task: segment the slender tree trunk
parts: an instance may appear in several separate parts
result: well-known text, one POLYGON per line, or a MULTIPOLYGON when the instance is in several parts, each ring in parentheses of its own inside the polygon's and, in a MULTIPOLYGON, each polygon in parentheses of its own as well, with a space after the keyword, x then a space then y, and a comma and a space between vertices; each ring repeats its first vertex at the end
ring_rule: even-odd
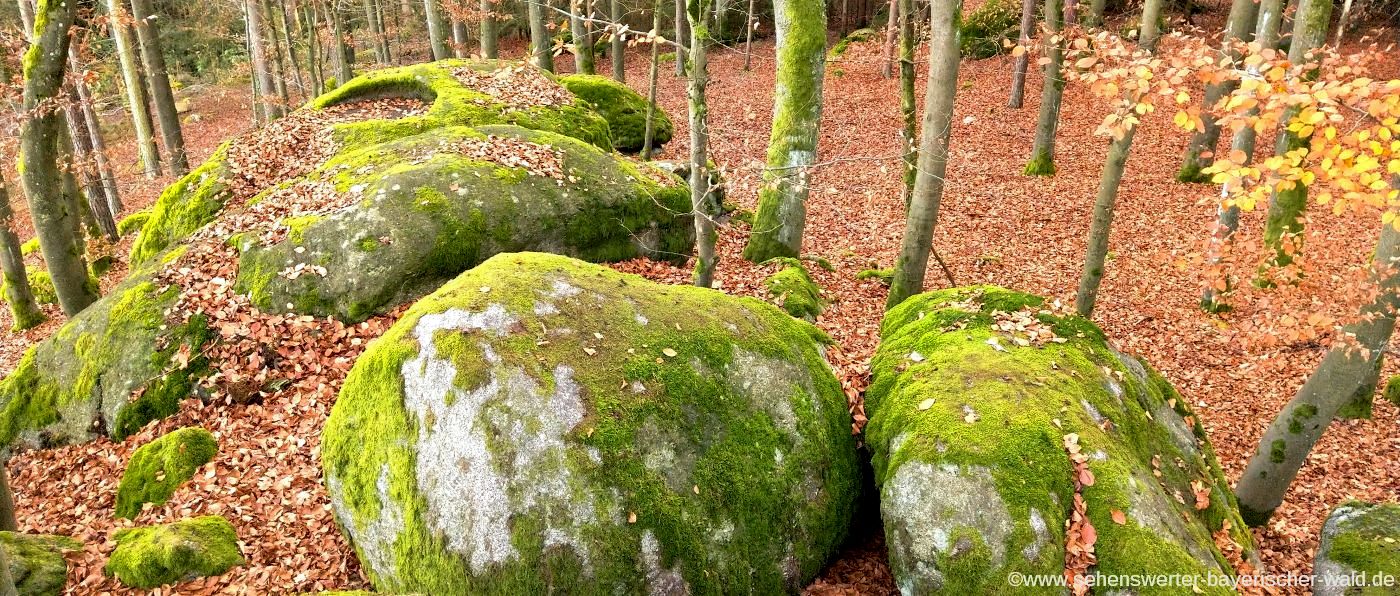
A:
POLYGON ((270 69, 264 42, 265 36, 265 25, 262 0, 245 0, 246 18, 254 78, 257 84, 259 101, 263 107, 263 113, 268 121, 279 119, 284 113, 283 108, 275 94, 276 85, 270 69))
POLYGON ((480 50, 483 58, 496 59, 498 55, 498 26, 496 12, 499 8, 493 0, 481 0, 480 5, 482 16, 480 31, 480 50))
MULTIPOLYGON (((658 89, 659 67, 659 52, 660 42, 654 38, 651 42, 649 72, 648 103, 645 124, 643 148, 640 155, 643 160, 650 160, 655 147, 655 115, 657 108, 656 104, 658 89)), ((652 10, 653 18, 653 30, 658 36, 661 29, 661 0, 657 0, 652 10)))
POLYGON ((595 70, 593 46, 584 18, 587 13, 587 0, 571 0, 570 18, 571 34, 575 63, 575 71, 582 74, 594 74, 595 70))
POLYGON ((621 32, 621 26, 624 16, 622 0, 610 0, 610 19, 614 25, 615 29, 611 42, 610 57, 612 65, 612 77, 619 82, 625 82, 625 41, 621 32))
POLYGON ((1065 26, 1071 26, 1077 24, 1079 21, 1077 0, 1064 0, 1064 20, 1065 26))
POLYGON ((1054 156, 1055 142, 1058 120, 1065 82, 1062 71, 1063 61, 1062 41, 1057 43, 1054 39, 1062 30, 1060 0, 1046 0, 1044 17, 1048 33, 1043 36, 1045 51, 1050 62, 1043 67, 1044 75, 1042 93, 1034 144, 1031 159, 1023 172, 1027 175, 1049 176, 1055 174, 1054 156))
MULTIPOLYGON (((68 127, 68 137, 72 152, 72 165, 81 179, 82 185, 87 203, 85 212, 91 214, 93 223, 96 228, 94 235, 100 234, 115 243, 119 238, 114 217, 108 207, 100 176, 95 167, 95 161, 92 156, 91 138, 86 126, 86 122, 76 101, 70 97, 70 102, 64 106, 65 121, 68 127)), ((77 96, 69 84, 69 96, 77 96)))
POLYGON ((1020 25, 1019 44, 1022 49, 1021 53, 1015 57, 1013 71, 1013 80, 1008 107, 1019 110, 1023 105, 1025 81, 1028 68, 1029 50, 1032 34, 1036 23, 1035 14, 1036 0, 1023 0, 1020 25))
POLYGON ((183 176, 189 168, 178 112, 165 61, 158 29, 155 20, 156 16, 151 10, 149 0, 131 0, 131 7, 142 60, 155 110, 165 146, 171 172, 175 176, 183 176))
POLYGON ((1349 19, 1353 3, 1353 0, 1344 0, 1343 7, 1338 22, 1337 30, 1335 38, 1334 45, 1340 47, 1349 22, 1349 19))
POLYGON ((9 566, 8 555, 0 548, 0 596, 19 596, 16 588, 14 579, 10 571, 9 566))
POLYGON ((265 31, 264 36, 264 41, 271 44, 270 53, 267 59, 271 70, 276 91, 284 110, 290 109, 291 103, 286 83, 286 78, 279 32, 275 16, 278 12, 272 0, 263 0, 263 14, 265 31))
POLYGON ((56 161, 62 129, 61 114, 48 105, 57 97, 63 81, 69 45, 69 31, 75 19, 75 2, 41 0, 38 5, 35 22, 42 25, 25 57, 24 108, 27 114, 21 126, 20 141, 21 176, 36 233, 61 306, 66 314, 73 316, 98 299, 98 290, 92 283, 74 232, 79 215, 60 185, 53 184, 63 176, 56 161))
MULTIPOLYGON (((5 463, 0 461, 0 531, 17 532, 18 528, 12 489, 9 485, 8 474, 5 463)), ((0 565, 0 567, 8 567, 5 565, 0 565)))
POLYGON ((893 68, 895 60, 895 50, 899 35, 899 25, 900 17, 899 0, 890 0, 888 9, 889 15, 886 28, 886 36, 881 71, 882 78, 889 78, 893 76, 893 68))
MULTIPOLYGON (((757 20, 754 15, 756 9, 755 0, 749 0, 749 3, 746 20, 745 43, 745 54, 744 71, 751 71, 752 45, 753 34, 757 24, 757 20)), ((885 68, 886 72, 885 77, 888 78, 889 61, 887 57, 885 68)), ((891 0, 891 5, 898 0, 891 0)))
POLYGON ((307 99, 307 91, 306 84, 297 55, 296 46, 296 36, 294 27, 297 22, 292 13, 293 7, 291 3, 285 1, 280 3, 281 9, 277 16, 283 32, 283 45, 286 51, 285 60, 287 65, 289 65, 293 75, 293 81, 297 89, 299 98, 307 99))
POLYGON ((826 46, 826 25, 825 0, 775 0, 776 63, 775 102, 773 125, 752 233, 743 256, 756 264, 779 256, 796 257, 800 255, 805 227, 805 202, 808 197, 810 169, 816 158, 822 103, 822 92, 826 46))
POLYGON ((1094 308, 1104 269, 1115 203, 1137 127, 1133 126, 1111 142, 1103 169, 1088 236, 1087 250, 1076 299, 1076 312, 1086 318, 1090 317, 1094 308))
MULTIPOLYGON (((690 34, 688 30, 689 24, 686 9, 686 0, 675 0, 674 4, 675 14, 675 24, 674 41, 681 47, 689 47, 690 34)), ((677 77, 683 77, 687 75, 686 66, 687 60, 682 51, 676 50, 675 73, 677 77)))
POLYGON ((691 0, 686 13, 691 33, 688 97, 690 128, 690 184, 693 217, 696 231, 697 257, 693 280, 695 285, 708 288, 713 286, 713 278, 718 259, 716 251, 716 234, 710 206, 710 179, 708 169, 708 108, 706 98, 706 88, 708 80, 707 55, 710 36, 706 20, 709 13, 709 0, 691 0))
POLYGON ((1264 433, 1257 450, 1237 484, 1236 491, 1243 520, 1251 526, 1262 526, 1282 502, 1285 494, 1315 444, 1341 409, 1350 404, 1359 395, 1371 400, 1375 390, 1376 376, 1384 351, 1394 331, 1396 310, 1400 305, 1400 235, 1391 224, 1383 224, 1373 263, 1373 276, 1378 286, 1378 292, 1373 301, 1362 308, 1360 321, 1344 327, 1344 333, 1354 338, 1355 343, 1343 343, 1332 348, 1292 400, 1283 408, 1264 433))
POLYGON ((377 63, 384 66, 389 65, 391 58, 388 54, 386 42, 386 34, 378 17, 378 8, 376 0, 362 0, 362 7, 365 14, 366 24, 372 38, 372 45, 377 63))
POLYGON ((554 73, 554 63, 552 49, 552 40, 547 25, 546 9, 545 0, 526 0, 527 5, 530 35, 530 47, 534 64, 544 70, 554 73))
POLYGON ((313 89, 309 96, 313 97, 318 96, 325 91, 325 85, 319 31, 319 19, 315 0, 308 0, 303 8, 302 17, 305 23, 303 27, 306 38, 308 60, 307 61, 308 73, 313 89))
POLYGON ((470 44, 469 29, 467 23, 460 19, 453 19, 451 22, 453 44, 453 55, 457 58, 465 59, 470 57, 470 44))
POLYGON ((147 179, 153 179, 161 174, 158 151, 155 142, 148 105, 144 96, 144 87, 138 68, 135 47, 124 22, 127 15, 120 0, 107 0, 108 10, 113 20, 109 27, 119 61, 125 85, 127 89, 128 104, 133 120, 138 149, 147 179))
POLYGON ((887 311, 913 295, 922 292, 943 192, 947 164, 959 65, 958 32, 961 15, 961 0, 934 0, 931 5, 929 40, 930 56, 916 180, 906 219, 906 228, 886 305, 887 311))
POLYGON ((1093 28, 1103 27, 1103 19, 1106 7, 1106 0, 1091 0, 1089 12, 1086 19, 1086 25, 1093 28))
POLYGON ((342 85, 354 77, 352 60, 346 48, 344 18, 333 0, 327 3, 327 13, 332 33, 332 37, 330 50, 337 86, 342 85))
MULTIPOLYGON (((13 229, 13 212, 10 202, 8 188, 3 178, 0 176, 0 270, 3 274, 6 301, 9 305, 14 325, 12 329, 18 331, 31 328, 43 322, 47 318, 39 308, 32 292, 22 254, 21 244, 13 229)), ((5 501, 0 496, 0 526, 4 526, 5 501)), ((11 518, 13 522, 13 512, 11 508, 11 518)))
MULTIPOLYGON (((1202 118, 1204 129, 1194 133, 1188 146, 1184 164, 1177 174, 1177 180, 1184 182, 1208 182, 1210 177, 1201 173, 1202 169, 1210 165, 1220 134, 1220 126, 1211 111, 1221 99, 1230 95, 1239 84, 1234 80, 1228 80, 1206 86, 1203 103, 1202 118)), ((1222 40, 1222 53, 1237 65, 1240 57, 1234 46, 1236 42, 1248 40, 1253 32, 1258 13, 1259 4, 1254 0, 1233 0, 1222 40)))
POLYGON ((89 88, 81 75, 82 69, 75 51, 70 48, 69 68, 80 76, 74 76, 73 88, 77 95, 78 106, 88 134, 88 139, 91 150, 91 158, 100 178, 107 210, 114 215, 119 214, 123 209, 114 173, 107 158, 105 141, 97 115, 93 106, 89 88))
POLYGON ((433 60, 442 60, 450 57, 446 41, 446 29, 443 16, 437 0, 424 0, 427 28, 433 60))
POLYGON ((1144 0, 1142 19, 1139 28, 1138 42, 1141 47, 1153 52, 1160 37, 1160 28, 1161 12, 1163 0, 1144 0))
POLYGON ((900 37, 900 106, 903 124, 900 134, 903 157, 903 184, 901 188, 901 201, 908 209, 916 180, 917 164, 917 128, 919 116, 916 105, 915 57, 916 45, 914 21, 916 17, 915 0, 899 0, 901 28, 900 37))
MULTIPOLYGON (((1256 283, 1267 286, 1270 282, 1270 270, 1292 265, 1296 251, 1301 250, 1304 212, 1307 204, 1308 186, 1299 180, 1292 188, 1271 193, 1263 240, 1266 248, 1273 254, 1261 267, 1256 283)), ((1294 64, 1302 64, 1306 62, 1311 51, 1324 45, 1329 28, 1332 0, 1301 0, 1295 18, 1288 60, 1294 64)), ((1309 145, 1310 136, 1301 136, 1281 126, 1275 149, 1275 155, 1283 155, 1292 150, 1309 145)), ((1287 110, 1281 122, 1289 122, 1299 113, 1297 107, 1287 110)))

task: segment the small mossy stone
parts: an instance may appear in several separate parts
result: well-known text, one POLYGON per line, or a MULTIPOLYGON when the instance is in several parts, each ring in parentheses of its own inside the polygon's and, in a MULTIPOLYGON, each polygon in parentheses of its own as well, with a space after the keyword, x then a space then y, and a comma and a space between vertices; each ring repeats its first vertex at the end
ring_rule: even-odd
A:
POLYGON ((0 530, 0 549, 4 550, 8 562, 10 575, 20 596, 55 596, 64 593, 67 577, 67 565, 63 552, 82 549, 82 545, 79 541, 63 536, 24 534, 0 530))
MULTIPOLYGON (((931 292, 912 297, 885 314, 865 403, 870 422, 866 428, 895 582, 905 593, 936 594, 1000 593, 1010 572, 1058 577, 1065 568, 1064 529, 1075 499, 1071 464, 1065 448, 1066 435, 1074 434, 1096 480, 1080 491, 1097 534, 1097 573, 1108 575, 1178 574, 1196 578, 1205 593, 1233 593, 1219 588, 1233 571, 1212 537, 1223 528, 1252 557, 1253 541, 1237 511, 1229 486, 1198 421, 1168 382, 1140 361, 1114 351, 1096 325, 1077 316, 1057 316, 1043 310, 1044 298, 989 286, 931 292), (1110 516, 1115 510, 1125 514, 1121 525, 1110 516), (1209 503, 1197 509, 1197 493, 1209 503), (1036 339, 1017 329, 1036 329, 1036 339)), ((1147 587, 1139 594, 1176 594, 1176 587, 1147 587)))
POLYGON ((764 281, 771 300, 793 316, 813 321, 825 310, 826 300, 821 294, 821 289, 812 279, 800 260, 792 258, 779 258, 768 261, 779 265, 780 269, 764 281))
MULTIPOLYGON (((613 146, 618 150, 629 153, 639 152, 644 147, 646 121, 649 101, 626 85, 606 77, 594 75, 575 74, 559 77, 559 82, 577 96, 590 103, 599 114, 608 122, 613 146)), ((673 139, 674 125, 664 110, 657 106, 653 115, 653 147, 659 147, 673 139)))
POLYGON ((146 589, 202 577, 216 576, 244 563, 235 529, 224 517, 211 515, 182 520, 168 524, 118 530, 113 536, 117 545, 104 569, 107 574, 115 576, 122 584, 130 587, 146 589))
POLYGON ((798 593, 822 568, 846 535, 861 481, 842 388, 822 356, 824 333, 762 301, 689 286, 666 286, 566 257, 532 252, 496 255, 415 304, 387 333, 368 347, 351 371, 323 431, 322 466, 337 518, 377 590, 385 592, 536 594, 565 585, 571 594, 658 593, 798 593))
POLYGON ((151 218, 151 212, 148 208, 131 214, 121 220, 117 225, 117 231, 120 236, 124 237, 135 232, 139 232, 146 223, 151 218))
POLYGON ((1351 501, 1334 508, 1324 525, 1314 563, 1315 584, 1313 594, 1317 596, 1383 596, 1400 592, 1400 504, 1351 501))
POLYGON ((989 0, 959 20, 959 32, 958 39, 961 55, 966 58, 981 59, 987 58, 1000 54, 1008 47, 1007 42, 1015 38, 1017 34, 1020 14, 1020 6, 1008 0, 989 0))
POLYGON ((191 478, 199 468, 209 462, 217 452, 217 443, 213 435, 203 428, 189 427, 173 431, 137 448, 133 453, 124 472, 119 485, 115 504, 115 513, 117 517, 133 519, 140 513, 144 504, 150 503, 158 506, 168 501, 178 487, 191 478))
POLYGON ((894 268, 886 268, 882 269, 868 269, 860 271, 855 278, 862 281, 872 280, 888 287, 892 283, 895 271, 894 268))
POLYGON ((1383 393, 1383 398, 1396 406, 1400 406, 1400 375, 1390 376, 1388 380, 1383 393))

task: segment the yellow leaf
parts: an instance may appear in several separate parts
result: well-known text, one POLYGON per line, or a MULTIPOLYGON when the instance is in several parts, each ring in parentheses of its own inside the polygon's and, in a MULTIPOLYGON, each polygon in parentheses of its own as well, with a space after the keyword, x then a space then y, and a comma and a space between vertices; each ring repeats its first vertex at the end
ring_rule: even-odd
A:
POLYGON ((1091 67, 1097 63, 1097 58, 1092 56, 1088 57, 1082 58, 1076 61, 1075 66, 1078 69, 1087 69, 1091 67))

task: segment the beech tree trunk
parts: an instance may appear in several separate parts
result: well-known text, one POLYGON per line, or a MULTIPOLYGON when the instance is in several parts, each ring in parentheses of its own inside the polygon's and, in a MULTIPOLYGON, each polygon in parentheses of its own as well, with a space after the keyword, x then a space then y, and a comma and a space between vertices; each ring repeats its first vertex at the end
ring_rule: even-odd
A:
POLYGON ((362 4, 366 19, 366 23, 372 38, 372 45, 377 63, 384 66, 391 65, 391 57, 388 50, 387 35, 379 15, 379 9, 377 0, 363 0, 362 4))
MULTIPOLYGON (((18 531, 13 494, 8 478, 8 474, 5 462, 0 462, 0 531, 14 532, 18 531)), ((8 566, 0 565, 0 569, 8 566)))
POLYGON ((1139 28, 1138 42, 1141 47, 1153 52, 1160 36, 1160 24, 1162 4, 1162 0, 1145 0, 1139 28))
MULTIPOLYGON (((1223 199, 1229 197, 1233 190, 1227 182, 1221 189, 1222 202, 1217 208, 1217 222, 1208 244, 1206 260, 1209 266, 1218 266, 1223 260, 1239 224, 1240 210, 1238 206, 1224 204, 1223 199)), ((1284 4, 1284 0, 1262 0, 1259 6, 1254 38, 1262 49, 1277 49, 1279 42, 1279 32, 1284 4)), ((1224 292, 1218 292, 1214 286, 1207 285, 1200 300, 1201 307, 1208 312, 1223 312, 1230 308, 1222 293, 1228 293, 1234 284, 1234 279, 1226 277, 1224 292)), ((1256 132, 1252 126, 1244 126, 1234 133, 1230 151, 1240 151, 1245 157, 1245 164, 1252 162, 1256 146, 1256 132)), ((1248 66, 1247 71, 1254 76, 1259 74, 1257 68, 1248 66)), ((1258 115, 1259 111, 1257 107, 1249 111, 1250 118, 1258 115)))
POLYGON ((1069 26, 1077 24, 1079 20, 1078 13, 1078 7, 1077 0, 1064 0, 1064 21, 1066 26, 1069 26))
POLYGON ((570 9, 570 22, 572 43, 575 62, 575 69, 577 73, 586 74, 595 74, 595 64, 592 40, 584 19, 587 15, 588 5, 587 0, 571 0, 570 9))
POLYGON ((453 43, 453 55, 457 58, 461 58, 465 59, 470 57, 470 45, 469 31, 467 23, 460 19, 452 19, 451 23, 453 43))
MULTIPOLYGON (((749 0, 748 10, 746 14, 745 49, 745 54, 744 71, 751 71, 752 45, 753 34, 757 24, 757 20, 754 16, 756 8, 756 4, 755 0, 749 0)), ((889 59, 888 55, 884 65, 885 72, 884 77, 889 78, 889 59)), ((898 0, 890 0, 892 6, 898 0)))
POLYGON ((1019 36, 1019 44, 1023 50, 1020 55, 1016 56, 1014 61, 1012 85, 1008 107, 1020 109, 1023 105, 1025 81, 1028 68, 1029 48, 1036 21, 1035 16, 1035 0, 1023 0, 1019 36))
MULTIPOLYGON (((686 8, 686 0, 675 0, 674 4, 675 14, 675 24, 674 41, 682 48, 689 47, 690 34, 688 18, 686 8)), ((686 76, 687 60, 682 51, 676 50, 675 73, 678 78, 686 76)))
POLYGON ((115 216, 121 212, 123 208, 114 173, 107 158, 105 141, 97 115, 92 102, 89 88, 81 75, 82 69, 76 51, 70 46, 69 61, 69 68, 78 75, 73 77, 73 88, 77 96, 78 106, 87 131, 92 160, 101 181, 102 197, 105 201, 107 210, 115 216))
POLYGON ((610 0, 610 19, 614 25, 614 31, 611 41, 610 55, 613 78, 619 82, 625 82, 625 41, 621 33, 621 26, 624 16, 622 0, 610 0))
MULTIPOLYGON (((12 330, 18 331, 34 327, 46 320, 35 299, 29 281, 22 254, 21 244, 18 237, 13 230, 13 214, 7 184, 0 174, 0 270, 3 274, 4 284, 6 292, 5 299, 8 303, 14 324, 12 330)), ((0 526, 4 525, 5 500, 0 495, 0 526)), ((11 509, 11 521, 14 516, 11 509)))
POLYGON ((547 9, 546 0, 526 0, 528 15, 530 35, 530 44, 532 59, 535 65, 549 72, 554 72, 553 43, 547 24, 548 19, 545 14, 547 9))
POLYGON ((1062 71, 1063 61, 1062 41, 1057 43, 1053 40, 1062 30, 1060 0, 1045 0, 1044 17, 1048 33, 1043 36, 1045 51, 1050 62, 1043 67, 1043 86, 1032 156, 1024 171, 1026 175, 1049 176, 1055 174, 1054 152, 1058 120, 1065 82, 1062 71))
POLYGON ((113 215, 108 208, 104 189, 92 155, 91 136, 87 130, 86 123, 75 99, 76 93, 69 84, 67 89, 71 100, 64 108, 64 119, 68 129, 68 143, 71 149, 72 167, 81 178, 82 186, 85 190, 84 197, 87 202, 84 212, 90 214, 94 229, 94 236, 101 234, 113 242, 118 241, 117 227, 113 215))
POLYGON ((332 37, 330 50, 336 79, 336 86, 343 84, 353 78, 353 62, 347 49, 346 34, 343 16, 337 8, 335 1, 331 0, 326 5, 327 13, 332 33, 332 37))
POLYGON ((1090 10, 1085 20, 1086 26, 1093 28, 1103 27, 1103 17, 1106 7, 1106 0, 1091 0, 1090 6, 1090 10))
POLYGON ((278 12, 277 17, 283 33, 282 41, 286 54, 285 59, 292 72, 293 80, 297 89, 299 98, 306 99, 308 95, 306 84, 297 55, 296 46, 297 37, 294 31, 295 26, 298 22, 292 12, 293 8, 292 3, 284 1, 279 3, 281 8, 278 12))
POLYGON ((961 0, 935 0, 931 3, 929 38, 930 55, 916 181, 906 217, 906 227, 885 310, 893 308, 909 297, 922 292, 943 192, 948 155, 960 56, 958 49, 958 24, 961 19, 961 0))
MULTIPOLYGON (((1221 99, 1230 95, 1239 84, 1234 80, 1228 80, 1206 86, 1202 109, 1204 129, 1194 133, 1188 146, 1183 166, 1177 173, 1177 180, 1183 182, 1208 182, 1210 177, 1202 174, 1201 170, 1212 163, 1213 158, 1202 154, 1214 152, 1220 136, 1220 127, 1216 119, 1210 112, 1221 99)), ((1240 59, 1239 52, 1233 49, 1234 42, 1249 40, 1254 29, 1259 7, 1255 0, 1233 0, 1222 40, 1222 53, 1237 65, 1240 59)))
POLYGON ((153 179, 161 174, 159 154, 155 142, 149 107, 144 96, 144 86, 137 64, 136 50, 123 21, 128 17, 121 0, 107 0, 108 11, 113 20, 109 28, 115 47, 127 92, 128 106, 132 116, 137 145, 145 175, 149 179, 153 179))
POLYGON ((308 74, 313 88, 310 94, 313 97, 325 92, 325 84, 319 30, 320 26, 316 0, 312 0, 305 3, 302 13, 304 21, 303 29, 306 36, 308 74))
POLYGON ((495 13, 499 7, 491 0, 481 0, 480 5, 482 16, 480 27, 480 49, 482 57, 495 60, 498 56, 498 26, 495 13))
POLYGON ((265 43, 271 43, 270 54, 267 59, 272 74, 276 92, 284 111, 290 109, 291 103, 286 81, 287 79, 284 66, 282 51, 276 16, 277 10, 272 0, 262 0, 263 22, 265 28, 263 38, 265 43))
POLYGON ((706 100, 708 46, 711 41, 707 22, 710 6, 708 0, 692 0, 688 5, 686 16, 690 29, 688 98, 690 133, 690 177, 691 203, 696 233, 697 253, 693 280, 695 285, 708 288, 713 286, 713 275, 717 265, 716 236, 710 205, 710 178, 708 170, 708 108, 706 100))
MULTIPOLYGON (((655 123, 656 104, 658 91, 659 65, 659 55, 660 43, 659 39, 652 39, 651 43, 649 72, 648 101, 644 132, 643 148, 641 152, 641 159, 650 161, 654 149, 655 123)), ((661 5, 660 0, 656 0, 652 10, 653 20, 653 30, 658 36, 661 29, 661 5)))
POLYGON ((799 257, 802 246, 811 167, 816 159, 822 103, 822 93, 826 45, 826 0, 775 0, 774 5, 776 39, 774 113, 770 142, 751 235, 743 255, 748 261, 760 263, 776 257, 799 257))
POLYGON ((1336 46, 1340 46, 1349 23, 1350 15, 1352 8, 1353 0, 1344 0, 1342 11, 1339 17, 1337 29, 1334 44, 1336 46))
POLYGON ((257 100, 262 107, 262 112, 267 121, 279 119, 284 115, 284 108, 276 94, 276 85, 271 72, 265 45, 265 23, 262 0, 245 0, 246 19, 254 78, 257 84, 257 100))
MULTIPOLYGON (((1299 181, 1290 189, 1272 192, 1263 236, 1265 247, 1273 254, 1261 267, 1256 283, 1265 287, 1271 283, 1270 270, 1290 266, 1302 244, 1303 218, 1307 203, 1308 187, 1299 181)), ((1312 50, 1324 45, 1329 28, 1332 5, 1331 0, 1300 0, 1295 18, 1288 58, 1293 64, 1303 64, 1312 50)), ((1275 155, 1283 155, 1292 150, 1309 145, 1310 136, 1301 136, 1281 126, 1275 149, 1275 155)), ((1300 111, 1296 108, 1290 108, 1281 122, 1290 122, 1300 111)))
POLYGON ((35 22, 41 25, 25 57, 24 109, 27 115, 21 126, 20 143, 21 176, 36 234, 61 307, 67 315, 73 316, 98 299, 98 292, 90 277, 74 231, 79 215, 57 181, 63 176, 56 161, 62 128, 61 114, 47 105, 57 97, 63 81, 69 46, 69 31, 75 19, 75 3, 67 0, 40 0, 37 5, 35 22))
POLYGON ((176 177, 183 176, 189 168, 178 112, 165 61, 157 25, 154 21, 156 17, 150 7, 150 0, 131 0, 131 6, 143 64, 165 147, 171 173, 176 177))
POLYGON ((914 22, 915 18, 914 0, 899 0, 900 38, 899 58, 900 76, 900 106, 903 124, 900 134, 903 157, 903 184, 901 188, 901 201, 908 209, 915 184, 917 168, 917 124, 915 55, 916 43, 914 22))
POLYGON ((1378 292, 1374 299, 1361 310, 1361 320, 1343 328, 1346 334, 1354 337, 1355 345, 1344 343, 1331 349, 1313 373, 1266 430, 1255 453, 1235 487, 1243 520, 1251 526, 1263 526, 1282 502, 1285 494, 1311 450, 1340 410, 1360 394, 1369 400, 1374 393, 1378 366, 1395 327, 1395 313, 1400 304, 1400 235, 1391 224, 1383 224, 1373 263, 1373 278, 1377 280, 1378 292))
POLYGON ((427 29, 433 60, 442 60, 450 57, 447 46, 446 37, 446 29, 443 16, 437 0, 424 0, 427 29))
POLYGON ((1117 196, 1137 126, 1131 126, 1121 136, 1110 143, 1101 177, 1088 236, 1087 250, 1076 299, 1076 311, 1081 316, 1089 319, 1094 308, 1104 269, 1112 220, 1117 196))

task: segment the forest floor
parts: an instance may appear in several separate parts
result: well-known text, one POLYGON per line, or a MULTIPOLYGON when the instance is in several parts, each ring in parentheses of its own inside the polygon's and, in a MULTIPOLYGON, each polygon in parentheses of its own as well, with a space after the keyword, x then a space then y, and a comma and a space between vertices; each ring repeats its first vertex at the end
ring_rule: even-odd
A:
MULTIPOLYGON (((1111 237, 1111 256, 1094 318, 1124 351, 1142 355, 1171 381, 1200 414, 1228 476, 1239 475, 1268 423, 1321 359, 1328 341, 1297 320, 1325 326, 1355 312, 1354 283, 1379 233, 1375 215, 1311 215, 1306 252, 1315 273, 1295 287, 1267 292, 1246 288, 1232 300, 1237 309, 1223 316, 1206 315, 1196 307, 1204 277, 1198 262, 1214 216, 1216 187, 1174 182, 1187 136, 1171 126, 1170 112, 1147 117, 1129 161, 1111 237)), ((89 545, 71 556, 70 590, 81 593, 133 593, 102 575, 101 567, 114 545, 108 534, 130 523, 112 519, 113 494, 133 448, 175 427, 199 423, 219 435, 220 454, 166 505, 142 512, 138 524, 159 523, 210 512, 228 516, 239 530, 248 564, 221 576, 163 588, 156 593, 286 593, 367 586, 353 553, 333 523, 319 469, 319 432, 339 384, 334 374, 317 393, 284 392, 251 406, 208 405, 189 399, 175 417, 152 425, 120 444, 107 441, 19 454, 9 461, 22 532, 71 534, 89 545)), ((958 285, 997 284, 1070 302, 1079 276, 1090 211, 1107 142, 1091 135, 1107 108, 1079 87, 1068 87, 1061 118, 1055 178, 1023 177, 1038 106, 1040 78, 1031 74, 1024 108, 1005 108, 1012 61, 999 57, 962 63, 946 192, 934 243, 958 285)), ((830 260, 836 271, 811 270, 832 304, 817 323, 837 341, 831 355, 858 413, 868 362, 877 342, 886 288, 855 277, 863 269, 892 266, 905 227, 900 192, 897 80, 881 78, 879 43, 855 43, 842 59, 828 64, 819 167, 814 171, 804 252, 830 260)), ((1386 502, 1400 493, 1400 409, 1378 399, 1373 419, 1336 422, 1319 443, 1272 522, 1256 533, 1265 565, 1272 573, 1309 573, 1320 527, 1331 507, 1349 498, 1386 502)), ((752 70, 744 71, 742 50, 719 50, 711 61, 710 105, 713 158, 725 171, 730 201, 752 210, 771 123, 773 79, 772 41, 755 42, 752 70)), ((877 528, 865 527, 810 590, 814 594, 885 594, 894 592, 877 528)), ((231 87, 203 90, 194 100, 202 120, 186 127, 192 158, 204 159, 224 140, 250 128, 247 91, 231 87)), ((726 292, 764 297, 763 279, 770 273, 739 258, 749 230, 739 222, 721 228, 718 285, 726 292)), ((140 179, 131 142, 113 142, 129 213, 151 204, 168 179, 140 179)), ((676 140, 665 148, 664 158, 680 158, 686 151, 684 83, 664 64, 659 101, 677 123, 676 140)), ((10 370, 26 347, 54 332, 62 316, 49 309, 54 320, 32 331, 0 337, 0 370, 10 370)), ((1246 274, 1254 269, 1261 215, 1246 212, 1235 269, 1246 274)), ((635 260, 617 268, 676 283, 688 283, 690 269, 635 260)), ((647 77, 643 51, 628 58, 628 82, 641 89, 647 77)), ((928 272, 929 289, 950 285, 940 268, 928 272)), ((1400 64, 1388 63, 1375 77, 1400 78, 1400 64)), ((124 266, 103 279, 107 289, 125 274, 124 266)), ((115 247, 124 258, 130 238, 115 247)))

